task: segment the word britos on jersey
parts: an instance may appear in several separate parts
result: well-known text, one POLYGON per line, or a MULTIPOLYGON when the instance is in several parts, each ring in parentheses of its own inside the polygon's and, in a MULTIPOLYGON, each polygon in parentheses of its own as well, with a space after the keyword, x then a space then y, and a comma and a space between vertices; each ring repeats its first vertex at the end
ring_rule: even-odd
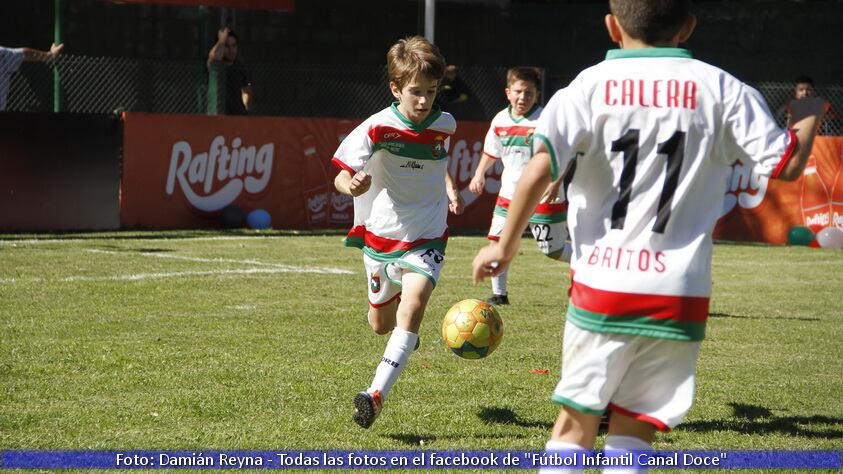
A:
POLYGON ((190 204, 200 211, 211 212, 222 209, 236 200, 244 189, 248 194, 258 194, 266 188, 271 178, 274 156, 274 143, 268 143, 258 146, 252 145, 244 146, 240 137, 235 137, 231 142, 231 148, 227 147, 225 137, 219 134, 210 143, 209 151, 194 155, 190 143, 184 140, 176 142, 172 148, 166 186, 166 195, 173 195, 177 185, 190 204))

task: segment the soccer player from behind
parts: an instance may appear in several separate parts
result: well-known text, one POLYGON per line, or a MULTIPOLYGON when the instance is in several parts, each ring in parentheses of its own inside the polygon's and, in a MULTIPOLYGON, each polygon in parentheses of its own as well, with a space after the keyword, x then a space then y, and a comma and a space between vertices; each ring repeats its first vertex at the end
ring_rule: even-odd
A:
POLYGON ((340 144, 332 162, 340 169, 335 181, 336 190, 354 197, 354 224, 345 241, 345 246, 361 247, 368 281, 369 323, 376 334, 391 334, 370 386, 354 396, 354 421, 364 428, 370 427, 378 415, 393 385, 405 367, 411 353, 418 345, 418 333, 426 305, 439 278, 444 261, 448 234, 446 222, 448 210, 458 214, 462 212, 462 201, 447 172, 447 161, 450 138, 457 128, 454 118, 433 104, 446 64, 437 47, 422 37, 417 36, 399 40, 387 53, 389 87, 396 100, 391 106, 371 116, 352 131, 340 144))
POLYGON ((817 97, 793 101, 791 129, 779 129, 759 93, 722 70, 692 58, 691 52, 677 46, 689 38, 696 23, 689 0, 612 0, 605 21, 610 37, 622 48, 609 51, 604 61, 584 71, 549 101, 535 130, 534 155, 519 181, 499 243, 480 250, 472 265, 475 282, 505 270, 516 254, 521 232, 543 191, 576 155, 577 169, 568 189, 569 217, 573 248, 571 289, 564 332, 561 379, 551 398, 562 406, 547 446, 547 451, 593 449, 602 412, 612 412, 604 449, 629 451, 650 449, 656 430, 667 431, 679 424, 692 405, 697 357, 704 334, 711 288, 712 231, 721 209, 732 163, 739 160, 761 175, 792 181, 802 175, 825 104, 817 97))
MULTIPOLYGON (((509 205, 518 180, 532 155, 531 145, 533 132, 543 108, 538 105, 540 72, 537 68, 518 67, 507 70, 505 92, 509 105, 494 117, 485 139, 482 157, 468 188, 477 195, 484 192, 486 171, 498 160, 502 160, 504 168, 501 178, 501 185, 487 238, 493 242, 498 240, 506 222, 509 205)), ((567 205, 563 196, 559 196, 561 179, 548 186, 529 220, 530 229, 541 251, 550 258, 566 261, 570 260, 571 248, 566 242, 568 236, 565 221, 567 205)), ((491 278, 493 294, 488 300, 491 305, 509 305, 507 282, 508 272, 504 271, 491 278)))

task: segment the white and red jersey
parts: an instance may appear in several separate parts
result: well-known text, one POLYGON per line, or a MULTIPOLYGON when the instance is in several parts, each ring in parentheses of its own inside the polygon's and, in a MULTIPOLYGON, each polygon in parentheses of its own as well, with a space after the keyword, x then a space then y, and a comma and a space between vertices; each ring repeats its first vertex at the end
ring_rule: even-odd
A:
POLYGON ((568 188, 568 219, 575 251, 571 262, 573 277, 568 318, 579 327, 598 332, 624 333, 677 340, 700 340, 704 337, 711 287, 712 230, 719 215, 732 163, 739 160, 760 175, 776 177, 790 158, 796 141, 795 135, 778 127, 759 93, 722 70, 692 58, 689 51, 677 48, 610 50, 605 61, 583 71, 569 86, 557 92, 546 106, 535 132, 534 147, 542 143, 550 150, 554 180, 576 156, 576 172, 568 188))
POLYGON ((372 175, 372 182, 368 191, 354 199, 354 224, 346 240, 346 245, 360 247, 370 256, 382 260, 401 257, 406 251, 424 246, 444 250, 447 239, 447 224, 448 201, 445 189, 445 177, 450 136, 455 132, 456 122, 450 114, 435 109, 421 125, 415 125, 397 110, 396 103, 370 117, 353 130, 341 143, 332 161, 336 166, 353 174, 362 170, 372 175))
MULTIPOLYGON (((494 211, 494 215, 506 216, 512 198, 517 184, 532 155, 532 137, 535 127, 543 109, 540 105, 536 105, 521 118, 514 118, 511 113, 511 106, 500 111, 493 119, 484 141, 483 153, 493 159, 502 161, 504 168, 501 178, 501 186, 494 211)), ((537 224, 550 224, 564 221, 567 206, 564 201, 564 197, 560 195, 558 199, 551 203, 545 203, 538 205, 529 222, 537 224)))

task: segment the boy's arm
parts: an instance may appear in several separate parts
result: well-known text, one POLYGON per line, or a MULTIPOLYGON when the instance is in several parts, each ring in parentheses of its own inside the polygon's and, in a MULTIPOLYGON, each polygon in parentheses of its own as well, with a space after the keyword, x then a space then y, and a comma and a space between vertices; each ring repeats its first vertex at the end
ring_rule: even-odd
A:
POLYGON ((347 170, 343 169, 337 175, 334 182, 335 188, 341 193, 355 197, 359 196, 367 191, 371 184, 371 175, 368 174, 362 171, 358 172, 353 175, 347 170))
POLYGON ((61 52, 64 46, 63 44, 52 44, 50 51, 43 51, 25 47, 21 49, 24 55, 24 61, 34 61, 47 62, 55 59, 61 52))
POLYGON ((506 269, 516 253, 521 240, 521 236, 542 194, 551 182, 551 156, 542 145, 537 154, 532 157, 519 180, 507 214, 506 222, 499 241, 481 249, 475 258, 473 264, 473 278, 475 283, 482 281, 484 278, 497 275, 506 269))
POLYGON ((225 28, 218 31, 218 38, 217 42, 213 45, 209 52, 208 56, 207 65, 210 67, 211 64, 216 61, 220 61, 223 59, 224 49, 230 30, 229 28, 225 28))
POLYGON ((449 201, 449 210, 456 215, 462 214, 464 210, 464 201, 455 184, 450 174, 446 172, 446 191, 449 201))
POLYGON ((483 153, 481 160, 469 185, 470 191, 478 195, 482 193, 485 186, 485 172, 493 165, 496 160, 490 155, 486 153, 483 153))
POLYGON ((808 158, 811 152, 815 136, 827 109, 826 101, 819 97, 808 97, 792 101, 790 105, 790 116, 788 126, 794 132, 796 139, 795 148, 791 157, 782 170, 775 178, 787 181, 797 180, 803 173, 808 158))

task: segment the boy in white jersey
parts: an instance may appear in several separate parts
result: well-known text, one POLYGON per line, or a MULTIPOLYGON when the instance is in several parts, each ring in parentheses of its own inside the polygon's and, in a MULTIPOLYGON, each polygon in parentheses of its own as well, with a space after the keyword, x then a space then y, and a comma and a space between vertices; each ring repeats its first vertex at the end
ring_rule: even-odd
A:
POLYGON ((437 282, 443 265, 448 234, 446 220, 448 210, 458 214, 462 212, 462 202, 447 172, 448 147, 456 126, 454 118, 433 105, 439 82, 443 75, 446 63, 438 48, 422 37, 417 36, 400 40, 391 47, 387 55, 390 90, 397 100, 389 107, 369 117, 342 141, 332 161, 340 170, 335 180, 336 190, 354 197, 354 225, 345 241, 346 246, 361 247, 368 279, 369 323, 377 335, 392 332, 370 387, 354 396, 354 422, 367 429, 379 414, 384 401, 418 343, 418 332, 427 302, 437 282))
POLYGON ((711 233, 719 213, 733 162, 740 160, 760 175, 793 181, 802 174, 824 106, 822 99, 808 98, 793 102, 792 129, 779 129, 759 93, 723 71, 692 58, 690 52, 676 47, 690 36, 697 20, 690 13, 690 0, 610 0, 611 13, 604 18, 610 36, 622 49, 609 51, 606 60, 582 72, 568 87, 557 92, 547 105, 535 131, 534 155, 519 181, 509 212, 509 219, 498 244, 481 249, 474 262, 474 281, 504 271, 516 253, 521 232, 543 190, 576 155, 577 168, 568 190, 568 216, 573 242, 572 283, 563 343, 562 377, 551 399, 563 405, 546 448, 550 450, 592 449, 602 412, 613 411, 605 444, 607 450, 649 450, 656 430, 666 431, 680 423, 692 404, 697 353, 704 334, 710 291, 711 233))
MULTIPOLYGON (((485 139, 483 155, 469 186, 473 193, 480 194, 484 191, 486 171, 498 160, 502 160, 504 168, 501 178, 501 188, 498 195, 488 236, 489 241, 497 241, 504 227, 509 206, 516 184, 532 155, 531 145, 533 132, 542 109, 537 103, 540 72, 537 68, 518 67, 507 70, 505 94, 510 105, 494 117, 485 139)), ((559 196, 561 179, 551 184, 546 190, 529 221, 530 229, 541 251, 550 258, 566 261, 570 259, 570 245, 566 245, 567 234, 565 221, 567 206, 563 196, 559 196)), ((509 305, 507 283, 508 271, 504 271, 491 278, 493 294, 488 300, 491 305, 509 305)))

